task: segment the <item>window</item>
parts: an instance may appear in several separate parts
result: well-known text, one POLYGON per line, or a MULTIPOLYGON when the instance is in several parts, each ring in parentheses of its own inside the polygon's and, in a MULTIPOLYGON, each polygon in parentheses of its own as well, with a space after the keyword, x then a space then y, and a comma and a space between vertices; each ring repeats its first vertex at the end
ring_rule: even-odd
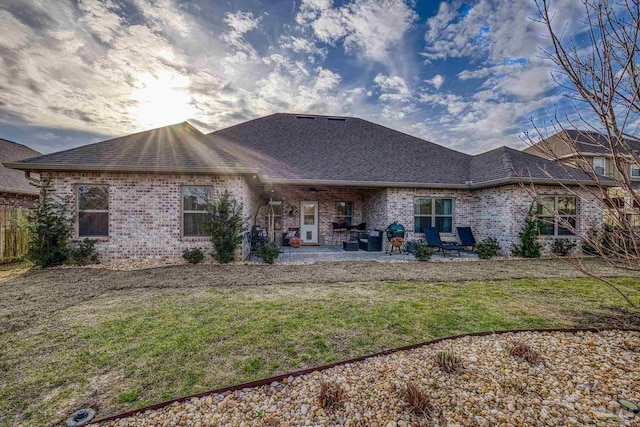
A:
POLYGON ((452 211, 453 199, 417 198, 414 202, 414 232, 423 232, 424 227, 437 227, 439 232, 447 233, 451 233, 453 228, 452 211))
POLYGON ((107 237, 109 233, 109 208, 108 187, 103 185, 80 185, 77 187, 78 195, 78 237, 107 237))
POLYGON ((593 166, 596 174, 604 176, 605 175, 606 165, 606 159, 602 157, 594 157, 593 160, 593 166))
POLYGON ((274 223, 274 230, 282 230, 282 201, 270 201, 264 216, 264 223, 267 228, 269 224, 269 216, 271 212, 271 208, 273 209, 274 223))
POLYGON ((188 237, 192 237, 207 236, 206 222, 208 214, 207 207, 211 198, 211 187, 183 187, 182 191, 183 203, 183 236, 188 237))
POLYGON ((577 202, 576 197, 570 196, 546 196, 541 198, 541 202, 537 206, 537 216, 541 235, 546 236, 570 236, 574 234, 568 229, 561 225, 569 223, 574 229, 576 226, 577 202))
POLYGON ((351 225, 352 221, 352 202, 340 201, 342 202, 337 202, 336 211, 336 219, 338 223, 343 224, 351 225))
POLYGON ((630 167, 630 172, 631 178, 640 178, 640 167, 634 164, 631 164, 630 167))

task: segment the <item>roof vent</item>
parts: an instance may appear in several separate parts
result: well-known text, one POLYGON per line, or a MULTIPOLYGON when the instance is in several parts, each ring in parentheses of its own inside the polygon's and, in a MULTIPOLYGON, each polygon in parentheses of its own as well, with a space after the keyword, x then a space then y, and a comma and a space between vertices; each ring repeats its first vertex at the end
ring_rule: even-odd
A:
POLYGON ((312 116, 308 116, 296 115, 298 116, 294 116, 298 119, 312 119, 312 120, 316 118, 312 116))
POLYGON ((345 118, 335 117, 328 117, 327 120, 334 121, 341 121, 343 122, 347 120, 345 118))

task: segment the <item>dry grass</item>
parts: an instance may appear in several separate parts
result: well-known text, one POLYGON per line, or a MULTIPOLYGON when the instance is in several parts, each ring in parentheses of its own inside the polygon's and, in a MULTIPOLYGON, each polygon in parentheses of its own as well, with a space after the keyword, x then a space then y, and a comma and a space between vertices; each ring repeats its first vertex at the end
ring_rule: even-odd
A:
POLYGON ((414 415, 428 419, 433 418, 435 410, 430 401, 428 394, 421 389, 413 382, 408 382, 404 391, 404 400, 409 409, 414 415))
MULTIPOLYGON (((125 272, 96 269, 0 269, 0 426, 19 425, 32 426, 57 425, 75 410, 85 406, 97 408, 100 417, 189 394, 323 364, 448 335, 498 329, 568 327, 584 321, 588 312, 603 320, 611 309, 623 307, 625 303, 607 287, 592 279, 510 279, 528 275, 535 277, 576 276, 560 262, 499 261, 428 264, 349 263, 290 266, 183 266, 125 272)), ((640 281, 633 278, 613 279, 640 304, 640 281)), ((627 311, 632 322, 637 311, 627 311)))
MULTIPOLYGON (((130 271, 117 271, 98 268, 58 268, 46 270, 31 268, 24 264, 0 267, 0 332, 17 330, 47 318, 54 313, 84 302, 106 293, 115 291, 208 288, 235 286, 334 283, 417 282, 424 283, 509 280, 525 278, 572 278, 585 276, 574 268, 560 260, 488 260, 486 261, 429 263, 331 262, 309 265, 185 265, 130 271)), ((602 275, 607 277, 640 276, 636 273, 614 269, 594 258, 592 268, 597 268, 602 275)))
POLYGON ((537 352, 528 345, 520 341, 515 341, 509 344, 509 354, 512 356, 527 362, 533 365, 541 363, 542 359, 538 352, 537 352))
POLYGON ((318 398, 320 407, 326 409, 334 409, 341 405, 343 401, 344 397, 344 391, 343 387, 339 384, 333 383, 322 382, 320 386, 320 393, 318 398))
POLYGON ((439 351, 434 357, 436 362, 440 368, 444 371, 448 373, 455 373, 460 372, 463 368, 463 359, 456 354, 453 350, 439 351))

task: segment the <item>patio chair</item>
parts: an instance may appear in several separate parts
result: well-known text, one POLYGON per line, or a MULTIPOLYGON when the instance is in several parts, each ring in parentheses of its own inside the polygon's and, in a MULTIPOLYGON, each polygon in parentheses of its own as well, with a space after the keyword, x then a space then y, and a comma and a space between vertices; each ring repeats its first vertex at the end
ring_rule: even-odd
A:
POLYGON ((337 245, 340 240, 341 234, 347 232, 347 225, 346 223, 342 224, 340 224, 336 222, 332 222, 332 229, 331 244, 333 245, 337 245))
POLYGON ((462 246, 456 245, 446 245, 442 243, 439 233, 438 229, 435 227, 424 227, 424 232, 426 241, 428 247, 438 248, 443 254, 446 258, 446 251, 457 251, 459 256, 461 256, 460 251, 464 249, 462 246))
POLYGON ((471 247, 471 250, 474 251, 476 243, 475 239, 472 232, 471 227, 457 227, 457 232, 460 242, 460 246, 465 247, 471 247))
POLYGON ((267 241, 267 233, 266 229, 259 227, 254 225, 251 230, 250 235, 251 252, 256 252, 259 246, 263 244, 267 241))
POLYGON ((383 234, 381 230, 372 230, 368 233, 361 233, 358 240, 359 244, 359 249, 366 251, 382 251, 382 234, 383 234))

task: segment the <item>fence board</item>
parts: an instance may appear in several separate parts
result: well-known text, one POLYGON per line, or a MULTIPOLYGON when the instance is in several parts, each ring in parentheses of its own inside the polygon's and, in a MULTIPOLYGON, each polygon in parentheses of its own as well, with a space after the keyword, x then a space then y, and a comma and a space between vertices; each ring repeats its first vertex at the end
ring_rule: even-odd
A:
POLYGON ((26 221, 27 209, 21 208, 0 208, 0 262, 11 259, 23 256, 27 252, 28 246, 28 231, 26 225, 26 221))

